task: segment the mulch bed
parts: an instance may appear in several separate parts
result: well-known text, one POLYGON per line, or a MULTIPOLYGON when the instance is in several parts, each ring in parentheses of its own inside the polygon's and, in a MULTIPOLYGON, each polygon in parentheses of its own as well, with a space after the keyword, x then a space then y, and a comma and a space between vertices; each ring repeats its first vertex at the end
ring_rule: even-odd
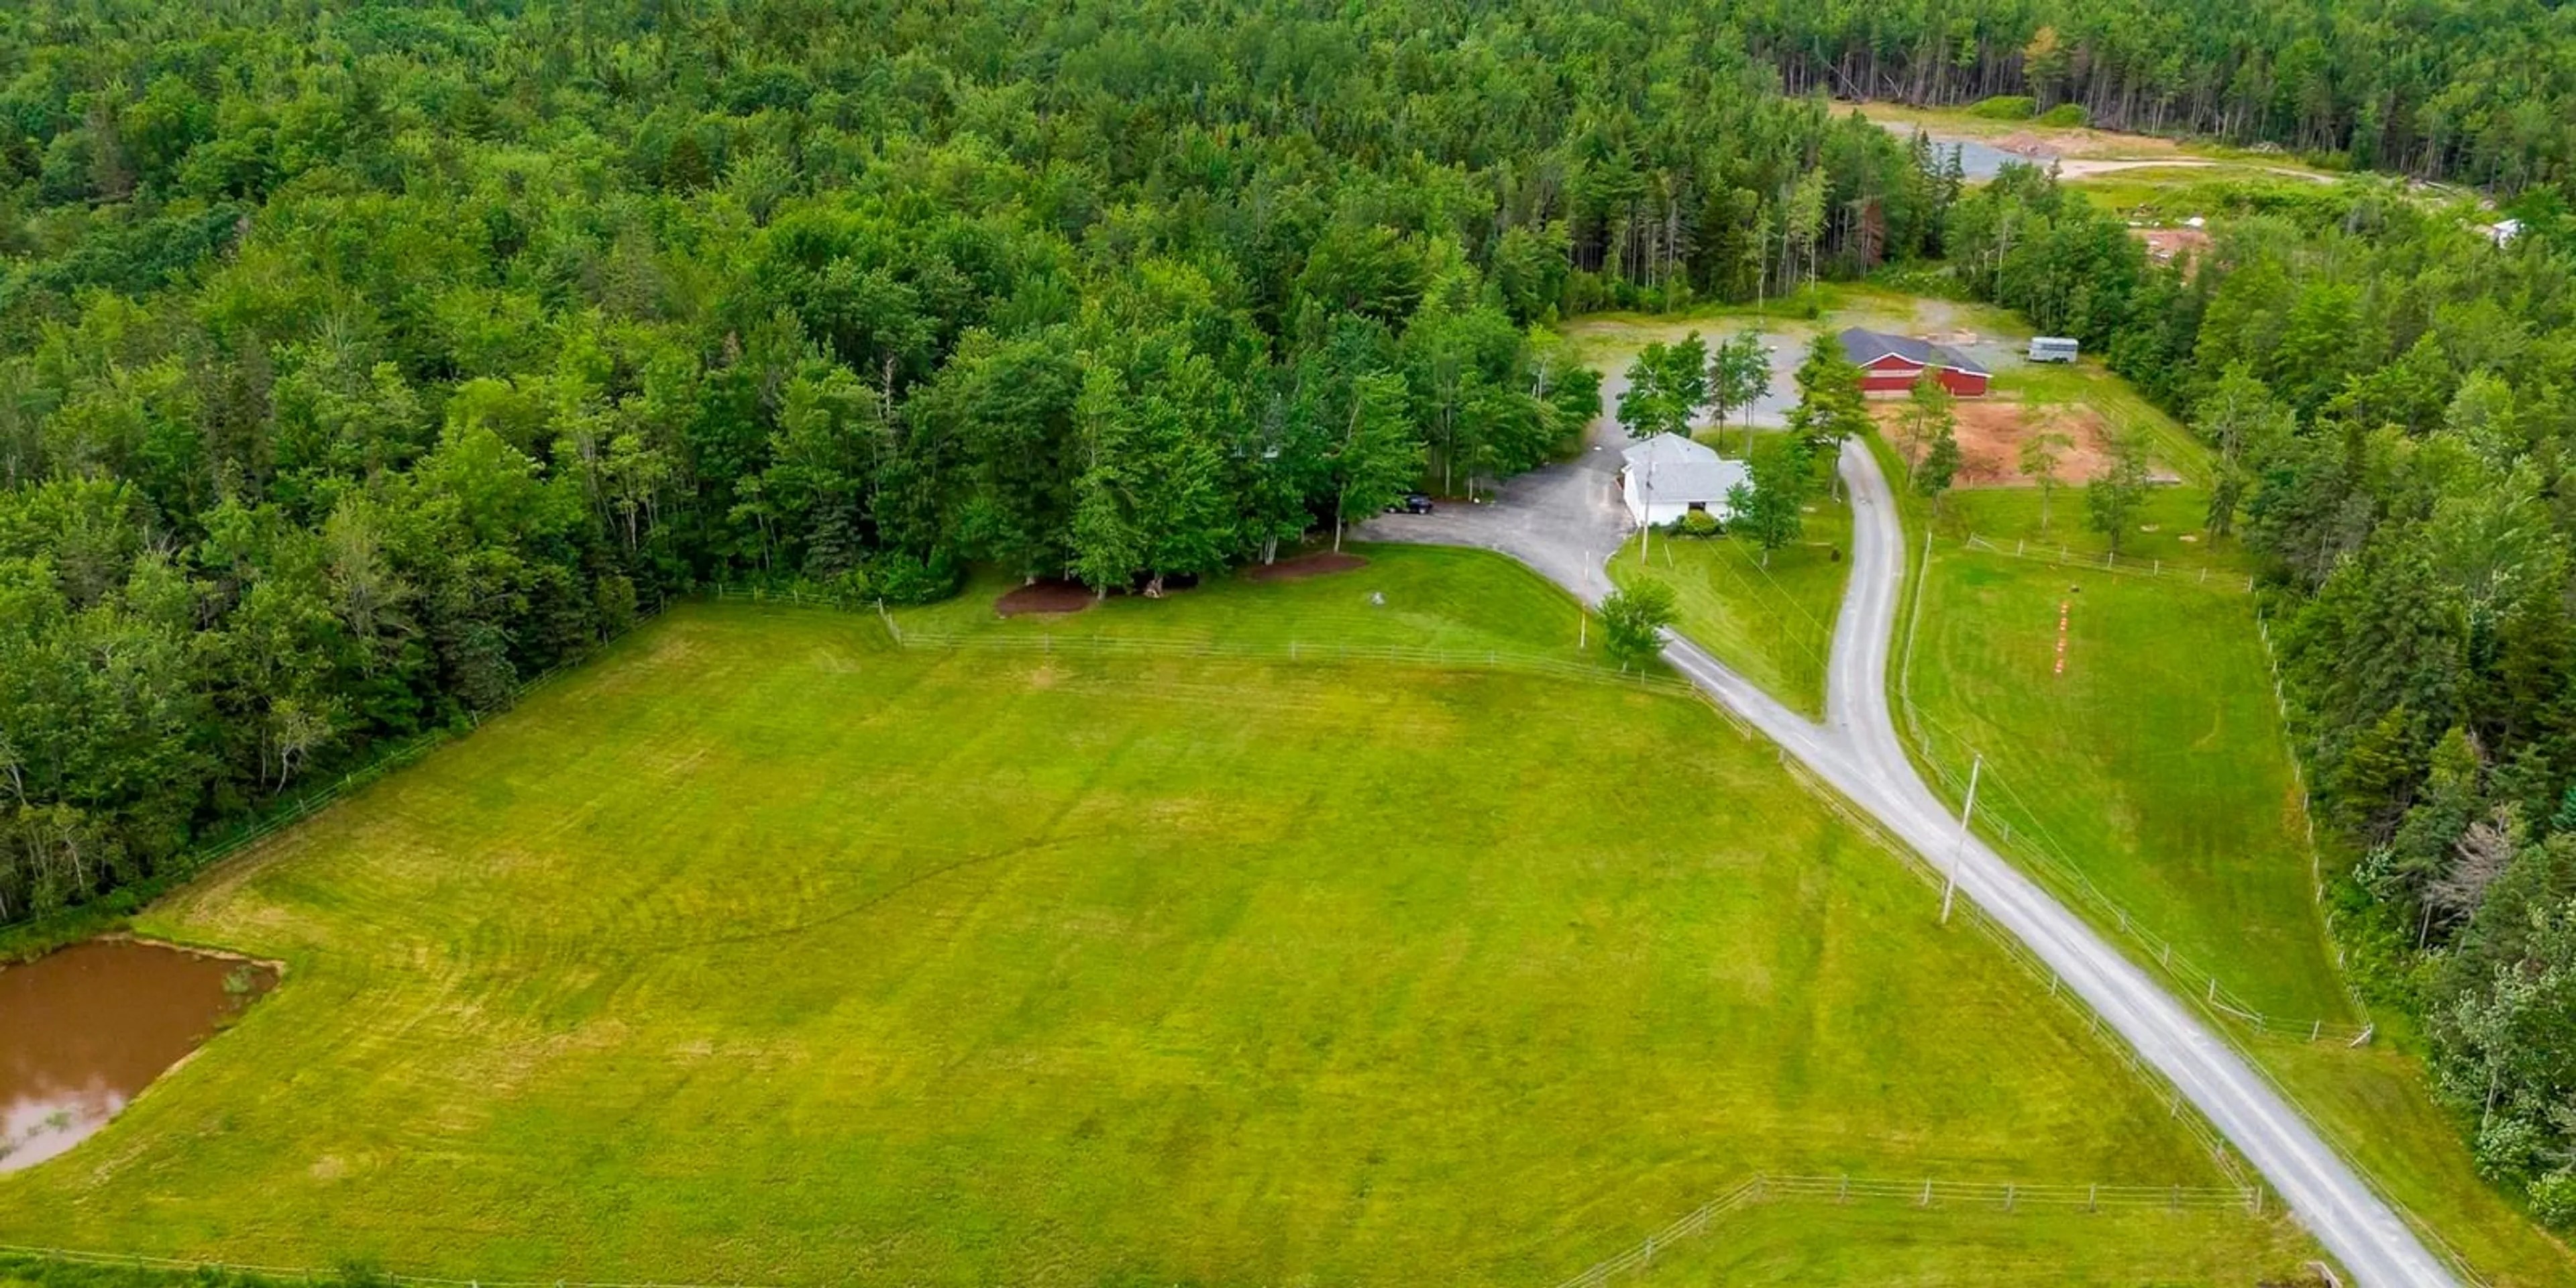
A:
POLYGON ((1247 569, 1244 576, 1257 582, 1292 581, 1350 571, 1366 566, 1368 560, 1355 554, 1328 551, 1304 555, 1247 569))
POLYGON ((1059 580, 1041 580, 1009 591, 995 601, 995 611, 1001 618, 1027 614, 1066 614, 1080 611, 1097 602, 1094 592, 1078 583, 1059 580))

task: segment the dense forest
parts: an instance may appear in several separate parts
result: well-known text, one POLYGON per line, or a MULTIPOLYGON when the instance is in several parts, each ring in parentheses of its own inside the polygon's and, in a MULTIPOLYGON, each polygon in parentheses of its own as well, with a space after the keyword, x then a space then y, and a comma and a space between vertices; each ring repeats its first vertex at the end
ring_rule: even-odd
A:
POLYGON ((939 597, 970 563, 1141 593, 1274 552, 1418 485, 1457 495, 1550 457, 1597 405, 1597 383, 1538 325, 1582 308, 1752 296, 1933 252, 1955 184, 1886 132, 1780 92, 1778 77, 1702 16, 1650 4, 1550 4, 1474 18, 1424 4, 1309 12, 1298 6, 802 4, 410 7, 112 0, 0 14, 0 922, 83 902, 149 871, 207 829, 406 737, 506 703, 517 681, 581 652, 646 606, 713 583, 792 582, 856 600, 939 597))
POLYGON ((2374 990, 2422 1015, 2484 1167, 2562 1225, 2576 1213, 2576 271, 2557 194, 2571 150, 2569 19, 2537 4, 2126 7, 2103 0, 1845 8, 1574 0, 1496 6, 830 2, 367 5, 48 0, 0 9, 0 923, 94 901, 150 873, 198 836, 400 740, 505 704, 518 681, 583 652, 647 606, 718 583, 795 584, 857 601, 936 599, 972 564, 1140 594, 1318 539, 1411 486, 1464 494, 1552 457, 1599 399, 1546 324, 1588 310, 1772 297, 1897 265, 1910 281, 1989 296, 2088 344, 2206 437, 2220 461, 2208 527, 2259 557, 2319 803, 2358 858, 2338 893, 2374 990), (1829 108, 1820 88, 1949 100, 2020 91, 2140 127, 2197 130, 2520 189, 2531 231, 2501 247, 2387 181, 2249 195, 2196 264, 2152 265, 2124 227, 2033 170, 1969 190, 1931 152, 1829 108))

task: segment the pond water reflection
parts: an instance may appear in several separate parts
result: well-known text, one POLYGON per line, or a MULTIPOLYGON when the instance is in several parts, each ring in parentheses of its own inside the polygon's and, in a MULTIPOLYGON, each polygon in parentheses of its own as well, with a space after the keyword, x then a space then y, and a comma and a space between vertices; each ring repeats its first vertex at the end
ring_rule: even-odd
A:
POLYGON ((0 968, 0 1173, 26 1167, 61 1154, 97 1130, 155 1078, 214 1034, 219 1025, 276 983, 274 968, 136 941, 109 939, 76 944, 25 964, 0 968))

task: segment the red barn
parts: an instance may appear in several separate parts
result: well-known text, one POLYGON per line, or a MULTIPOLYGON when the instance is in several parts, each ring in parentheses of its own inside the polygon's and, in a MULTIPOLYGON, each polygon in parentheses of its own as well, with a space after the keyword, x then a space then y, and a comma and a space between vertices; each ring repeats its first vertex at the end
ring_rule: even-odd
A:
POLYGON ((1992 373, 1972 359, 1948 347, 1916 339, 1851 327, 1840 333, 1839 340, 1848 358, 1862 369, 1861 388, 1865 394, 1906 393, 1928 369, 1954 396, 1977 397, 1987 393, 1992 373))

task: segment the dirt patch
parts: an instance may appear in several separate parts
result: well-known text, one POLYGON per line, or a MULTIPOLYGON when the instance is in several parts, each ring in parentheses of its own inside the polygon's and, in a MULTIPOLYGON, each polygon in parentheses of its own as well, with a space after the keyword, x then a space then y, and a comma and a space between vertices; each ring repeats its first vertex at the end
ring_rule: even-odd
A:
POLYGON ((2170 263, 2179 258, 2195 263, 2213 244, 2211 236, 2203 229, 2186 227, 2132 229, 2132 233, 2144 242, 2151 257, 2158 263, 2170 263))
POLYGON ((1295 557, 1249 568, 1244 574, 1248 580, 1259 582, 1293 581, 1351 571, 1366 566, 1368 560, 1355 554, 1325 551, 1295 557))
POLYGON ((1022 586, 1002 595, 994 604, 997 615, 1005 618, 1027 614, 1065 614, 1081 611, 1096 602, 1095 593, 1078 583, 1049 579, 1022 586))
POLYGON ((2014 132, 1996 140, 1993 145, 2000 150, 2024 157, 2043 160, 2057 158, 2062 150, 2050 140, 2036 133, 2025 130, 2014 132))
MULTIPOLYGON (((2096 474, 2108 459, 2109 425, 2097 411, 2080 405, 2033 405, 2010 400, 1961 401, 1954 406, 1955 432, 1961 451, 1961 465, 1953 485, 1960 488, 2035 487, 2036 480, 2019 473, 2019 445, 2033 434, 2052 431, 2066 435, 2072 444, 2062 449, 2054 475, 2062 484, 2080 483, 2096 474)), ((1907 404, 1901 401, 1873 407, 1889 439, 1905 456, 1904 427, 1907 404)))

